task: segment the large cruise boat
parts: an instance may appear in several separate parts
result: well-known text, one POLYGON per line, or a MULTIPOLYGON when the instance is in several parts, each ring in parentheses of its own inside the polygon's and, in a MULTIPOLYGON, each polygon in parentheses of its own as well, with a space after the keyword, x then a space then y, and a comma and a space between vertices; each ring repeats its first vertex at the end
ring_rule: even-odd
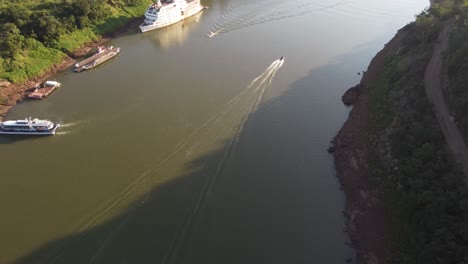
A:
POLYGON ((12 120, 0 122, 0 134, 21 135, 51 135, 55 134, 56 129, 61 125, 47 120, 34 119, 28 118, 21 120, 12 120))
POLYGON ((140 26, 141 31, 144 32, 160 28, 171 25, 195 14, 201 11, 204 7, 200 4, 200 0, 158 0, 157 3, 151 4, 148 8, 145 13, 145 20, 140 26))

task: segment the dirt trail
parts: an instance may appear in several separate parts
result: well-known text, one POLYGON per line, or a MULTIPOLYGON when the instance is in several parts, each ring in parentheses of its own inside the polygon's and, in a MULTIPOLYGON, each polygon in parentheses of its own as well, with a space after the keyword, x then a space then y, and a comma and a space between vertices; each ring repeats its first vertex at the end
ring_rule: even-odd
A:
POLYGON ((438 121, 444 136, 447 142, 449 147, 455 156, 456 160, 462 165, 465 176, 468 177, 468 150, 462 135, 453 121, 452 121, 450 113, 443 96, 441 76, 442 64, 442 55, 447 48, 449 40, 449 34, 452 23, 448 22, 439 34, 437 42, 433 50, 433 54, 425 72, 425 88, 427 97, 432 104, 438 121))

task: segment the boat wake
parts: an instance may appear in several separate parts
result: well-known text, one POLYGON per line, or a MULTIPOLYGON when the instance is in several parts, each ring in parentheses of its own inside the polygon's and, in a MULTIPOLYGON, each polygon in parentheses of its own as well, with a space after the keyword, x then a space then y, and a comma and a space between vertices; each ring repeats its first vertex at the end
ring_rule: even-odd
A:
POLYGON ((61 132, 56 132, 56 135, 66 135, 72 133, 69 131, 59 131, 61 132))
POLYGON ((349 3, 351 1, 339 1, 327 5, 323 5, 323 1, 305 1, 262 0, 253 2, 251 1, 241 0, 236 2, 230 7, 228 7, 223 15, 219 19, 212 28, 210 32, 207 36, 211 38, 217 35, 265 23, 284 19, 308 14, 316 11, 320 11, 333 8, 342 5, 349 3))
MULTIPOLYGON (((220 175, 231 152, 245 124, 252 112, 257 109, 268 86, 272 83, 272 79, 284 62, 282 58, 274 61, 265 71, 248 84, 239 94, 221 106, 221 110, 216 112, 181 140, 174 148, 155 164, 148 168, 139 175, 115 196, 102 205, 96 214, 80 223, 76 228, 80 234, 86 234, 88 230, 117 213, 122 205, 135 198, 137 201, 133 207, 129 208, 129 212, 114 229, 110 231, 102 240, 103 242, 90 258, 89 263, 95 263, 111 242, 134 215, 132 212, 145 205, 151 197, 151 187, 156 182, 161 182, 160 178, 165 176, 160 172, 166 170, 166 166, 170 161, 179 162, 180 155, 186 157, 186 153, 195 151, 199 147, 197 155, 204 146, 200 146, 198 142, 203 142, 202 137, 208 141, 212 141, 225 134, 232 133, 232 137, 224 148, 221 156, 209 176, 197 197, 194 205, 173 240, 171 246, 162 263, 171 263, 178 255, 192 227, 193 222, 212 190, 216 178, 220 175), (136 198, 142 193, 146 193, 142 197, 136 198)), ((56 259, 52 263, 59 260, 61 252, 57 252, 56 259)), ((68 126, 77 124, 72 123, 68 126)))
POLYGON ((63 128, 73 127, 84 123, 87 121, 75 121, 75 122, 60 124, 60 127, 63 128))
POLYGON ((248 108, 246 113, 244 113, 236 132, 225 148, 222 158, 218 163, 215 171, 210 177, 203 189, 202 189, 196 202, 191 212, 184 222, 184 224, 173 241, 170 250, 164 259, 162 263, 173 263, 177 262, 177 258, 183 245, 187 239, 187 235, 193 227, 193 223, 209 194, 212 193, 213 186, 217 178, 222 172, 226 162, 228 159, 232 151, 234 146, 238 140, 245 124, 248 120, 252 112, 253 112, 257 109, 266 90, 271 84, 272 80, 284 62, 284 57, 275 61, 260 75, 253 80, 240 94, 227 103, 231 105, 240 100, 238 99, 247 92, 252 91, 256 97, 252 105, 248 108))
POLYGON ((213 32, 214 31, 209 32, 207 35, 208 38, 211 38, 219 34, 224 28, 221 28, 217 30, 213 32))

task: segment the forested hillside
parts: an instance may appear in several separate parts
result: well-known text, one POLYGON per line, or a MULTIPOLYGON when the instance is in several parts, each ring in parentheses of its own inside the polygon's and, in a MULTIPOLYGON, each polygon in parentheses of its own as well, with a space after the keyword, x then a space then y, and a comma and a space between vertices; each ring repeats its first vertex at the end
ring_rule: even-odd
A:
POLYGON ((455 19, 450 38, 450 44, 447 56, 446 65, 447 63, 446 91, 446 99, 452 106, 453 115, 456 123, 461 130, 465 138, 465 142, 468 142, 468 114, 468 32, 468 1, 464 1, 462 7, 455 10, 454 15, 455 19))
POLYGON ((0 80, 7 80, 16 83, 22 82, 41 73, 60 61, 74 50, 89 42, 93 41, 123 25, 133 18, 142 17, 149 0, 11 0, 0 2, 0 80))
POLYGON ((398 253, 392 263, 429 263, 468 264, 468 188, 460 166, 455 161, 453 154, 448 148, 434 113, 434 108, 429 102, 425 93, 424 78, 426 68, 432 55, 432 51, 442 28, 447 26, 451 27, 450 52, 444 57, 442 76, 445 83, 450 83, 450 89, 460 123, 464 125, 468 110, 468 87, 466 83, 468 66, 468 26, 466 18, 468 14, 467 1, 459 1, 443 0, 418 15, 416 22, 410 24, 401 30, 403 37, 398 52, 388 57, 383 76, 380 80, 369 87, 370 99, 370 142, 376 158, 370 165, 376 180, 380 181, 386 190, 386 203, 391 224, 394 250, 398 253))

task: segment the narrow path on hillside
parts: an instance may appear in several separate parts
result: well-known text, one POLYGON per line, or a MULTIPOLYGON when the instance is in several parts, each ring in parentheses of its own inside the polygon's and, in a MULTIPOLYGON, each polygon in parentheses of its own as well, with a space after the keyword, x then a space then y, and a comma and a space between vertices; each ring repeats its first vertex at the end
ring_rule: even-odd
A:
POLYGON ((451 119, 449 111, 443 96, 441 76, 442 62, 442 54, 447 48, 449 40, 449 34, 451 26, 450 22, 445 25, 443 29, 439 34, 437 42, 433 50, 433 54, 425 72, 425 86, 426 94, 430 102, 434 105, 434 109, 440 126, 446 140, 457 161, 462 165, 465 177, 468 177, 468 149, 460 132, 457 127, 451 119))

